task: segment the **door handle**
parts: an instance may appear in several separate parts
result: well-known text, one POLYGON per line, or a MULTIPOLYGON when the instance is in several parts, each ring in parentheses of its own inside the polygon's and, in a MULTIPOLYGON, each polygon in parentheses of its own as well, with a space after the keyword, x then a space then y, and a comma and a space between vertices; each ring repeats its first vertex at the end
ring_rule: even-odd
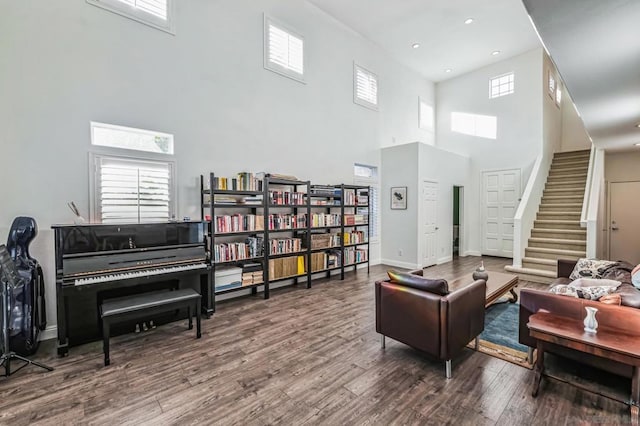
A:
POLYGON ((613 225, 611 227, 612 232, 613 231, 615 231, 619 229, 617 226, 613 225))
POLYGON ((439 230, 439 227, 436 227, 435 230, 439 230))

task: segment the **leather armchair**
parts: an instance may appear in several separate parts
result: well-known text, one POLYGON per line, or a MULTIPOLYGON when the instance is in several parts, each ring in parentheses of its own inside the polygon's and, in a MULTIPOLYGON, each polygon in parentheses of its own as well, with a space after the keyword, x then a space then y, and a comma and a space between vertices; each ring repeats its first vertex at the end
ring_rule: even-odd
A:
MULTIPOLYGON (((446 361, 446 377, 451 378, 451 359, 461 352, 470 341, 477 338, 484 328, 486 285, 485 280, 478 280, 467 286, 443 296, 385 280, 375 282, 376 314, 376 331, 382 335, 382 347, 385 348, 385 336, 408 345, 438 359, 446 361)), ((422 269, 411 273, 422 275, 422 269)))

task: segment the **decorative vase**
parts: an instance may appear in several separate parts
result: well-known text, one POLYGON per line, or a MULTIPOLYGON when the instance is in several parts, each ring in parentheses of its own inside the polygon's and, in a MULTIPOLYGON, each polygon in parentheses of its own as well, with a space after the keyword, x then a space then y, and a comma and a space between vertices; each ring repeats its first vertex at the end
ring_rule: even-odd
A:
POLYGON ((596 314, 599 309, 592 307, 585 307, 587 314, 584 320, 584 331, 591 333, 596 333, 597 331, 598 323, 596 319, 596 314))
POLYGON ((482 261, 481 264, 472 274, 472 278, 475 280, 483 280, 488 281, 488 274, 485 269, 482 261))

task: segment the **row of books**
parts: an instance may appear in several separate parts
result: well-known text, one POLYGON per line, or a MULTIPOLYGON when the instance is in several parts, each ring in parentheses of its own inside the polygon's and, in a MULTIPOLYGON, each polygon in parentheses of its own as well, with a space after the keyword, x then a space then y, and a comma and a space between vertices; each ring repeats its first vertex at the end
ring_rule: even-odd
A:
POLYGON ((343 199, 345 205, 364 205, 368 204, 368 196, 366 192, 361 192, 359 193, 354 190, 346 190, 343 199))
POLYGON ((299 252, 303 250, 302 243, 302 239, 298 238, 287 238, 283 239, 271 239, 269 242, 271 255, 294 253, 299 252))
POLYGON ((243 242, 236 242, 215 244, 213 249, 214 251, 213 255, 215 263, 234 261, 250 259, 262 256, 264 249, 264 241, 262 237, 249 237, 243 242))
POLYGON ((301 275, 306 273, 304 256, 292 256, 288 257, 273 259, 269 259, 269 279, 273 280, 301 275))
POLYGON ((368 250, 364 249, 356 248, 350 249, 344 249, 344 265, 350 265, 356 263, 364 262, 368 260, 368 250))
POLYGON ((322 234, 311 234, 311 249, 315 249, 336 247, 340 246, 340 234, 336 233, 326 233, 322 234))
POLYGON ((249 191, 263 191, 263 181, 257 177, 254 173, 242 172, 237 174, 237 176, 233 178, 221 177, 214 177, 213 182, 213 189, 216 190, 249 191))
POLYGON ((306 194, 301 192, 275 191, 269 191, 269 203, 273 205, 306 205, 306 194))
POLYGON ((250 272, 243 272, 242 277, 242 286, 247 286, 264 283, 262 268, 261 270, 250 272))
POLYGON ((341 197, 341 188, 328 185, 312 185, 309 192, 313 195, 329 197, 341 197))
POLYGON ((314 227, 336 226, 340 226, 341 222, 341 215, 333 213, 314 213, 311 217, 311 226, 314 227))
POLYGON ((343 240, 345 245, 365 243, 367 242, 367 232, 363 231, 352 231, 350 232, 345 232, 343 235, 343 240))
POLYGON ((368 224, 367 223, 367 216, 362 214, 345 214, 344 217, 344 222, 345 226, 362 225, 368 224))
POLYGON ((250 231, 259 231, 264 230, 264 216, 251 214, 236 214, 232 215, 225 215, 215 216, 215 233, 226 233, 250 231))
POLYGON ((293 214, 270 214, 268 217, 268 226, 270 230, 297 229, 306 228, 307 224, 307 215, 303 213, 295 215, 293 214))

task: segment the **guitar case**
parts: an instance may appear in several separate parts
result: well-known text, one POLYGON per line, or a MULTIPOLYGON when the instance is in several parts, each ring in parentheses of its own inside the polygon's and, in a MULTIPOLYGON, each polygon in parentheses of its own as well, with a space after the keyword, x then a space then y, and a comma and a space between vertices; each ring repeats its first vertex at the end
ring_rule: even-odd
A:
POLYGON ((9 341, 10 349, 23 356, 33 355, 38 348, 40 331, 46 328, 46 310, 44 297, 45 293, 43 272, 37 260, 31 257, 29 251, 30 242, 37 236, 37 225, 34 219, 29 217, 16 217, 12 224, 6 246, 16 266, 19 275, 22 279, 15 288, 9 289, 9 341))

